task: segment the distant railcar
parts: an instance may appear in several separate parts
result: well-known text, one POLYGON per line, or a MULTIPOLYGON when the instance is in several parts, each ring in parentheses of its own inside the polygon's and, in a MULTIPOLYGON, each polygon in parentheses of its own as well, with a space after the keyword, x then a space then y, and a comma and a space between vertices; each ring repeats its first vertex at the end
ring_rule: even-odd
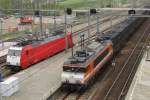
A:
POLYGON ((29 17, 21 17, 20 20, 20 24, 31 24, 33 21, 33 19, 29 17))

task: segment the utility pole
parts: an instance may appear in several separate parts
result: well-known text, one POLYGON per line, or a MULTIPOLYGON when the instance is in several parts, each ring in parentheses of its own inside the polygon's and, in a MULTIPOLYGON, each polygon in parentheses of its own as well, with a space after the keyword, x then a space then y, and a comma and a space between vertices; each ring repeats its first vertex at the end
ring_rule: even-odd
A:
POLYGON ((90 15, 90 10, 89 8, 88 15, 88 38, 87 36, 89 42, 90 32, 90 17, 91 13, 90 15))
POLYGON ((97 37, 99 33, 100 35, 100 18, 98 13, 97 15, 97 35, 96 33, 97 37))
POLYGON ((56 31, 56 0, 54 0, 54 31, 56 31))
MULTIPOLYGON (((111 32, 113 28, 113 26, 112 24, 114 23, 112 22, 113 16, 111 14, 110 21, 110 26, 111 24, 110 28, 111 26, 111 32)), ((112 9, 111 12, 112 14, 112 9)))
POLYGON ((3 28, 2 30, 3 26, 2 28, 3 22, 0 18, 0 32, 2 35, 3 32, 3 28))
POLYGON ((72 9, 70 8, 66 8, 65 11, 65 34, 66 46, 66 52, 68 48, 68 38, 67 25, 67 14, 70 15, 72 14, 72 9))
POLYGON ((66 50, 65 48, 66 52, 68 48, 68 42, 67 29, 67 13, 65 8, 65 36, 66 46, 66 50))
POLYGON ((23 0, 21 0, 21 17, 23 17, 23 0))
MULTIPOLYGON (((1 73, 2 73, 2 69, 0 69, 0 87, 1 89, 1 83, 3 80, 2 74, 1 73)), ((2 94, 3 94, 2 90, 0 93, 0 100, 3 100, 2 94)))
POLYGON ((74 52, 73 43, 73 35, 72 37, 73 33, 72 29, 73 25, 71 23, 71 31, 69 32, 71 32, 72 44, 72 58, 74 56, 74 52))
POLYGON ((40 17, 40 30, 41 34, 43 34, 43 30, 42 19, 42 11, 39 11, 40 17))

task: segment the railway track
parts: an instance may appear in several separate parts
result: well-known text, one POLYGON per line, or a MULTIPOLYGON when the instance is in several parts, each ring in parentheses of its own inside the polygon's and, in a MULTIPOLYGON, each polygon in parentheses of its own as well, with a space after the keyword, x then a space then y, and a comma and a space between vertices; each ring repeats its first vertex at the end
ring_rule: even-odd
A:
MULTIPOLYGON (((70 92, 66 91, 60 92, 61 89, 57 90, 59 91, 58 94, 62 96, 58 96, 58 98, 56 97, 55 99, 55 96, 50 99, 51 100, 87 100, 88 96, 90 97, 90 95, 94 90, 97 86, 97 84, 95 85, 89 89, 87 90, 90 92, 84 92, 84 93, 76 91, 72 91, 70 92)), ((92 34, 94 35, 90 35, 90 37, 84 40, 86 41, 83 42, 88 43, 88 41, 91 41, 95 39, 96 37, 96 31, 93 31, 92 34)), ((109 31, 111 27, 109 27, 105 29, 101 32, 104 32, 109 31)), ((78 44, 76 47, 76 48, 80 46, 80 41, 79 41, 74 44, 78 44)), ((121 22, 117 23, 112 26, 115 26, 121 23, 121 22)))
MULTIPOLYGON (((86 26, 85 27, 73 32, 74 35, 73 36, 79 35, 77 34, 80 33, 87 31, 88 29, 92 29, 96 27, 97 23, 98 22, 93 22, 95 23, 90 24, 92 25, 86 26)), ((98 24, 102 24, 106 22, 110 21, 110 17, 106 18, 108 19, 105 19, 98 23, 98 24)), ((119 17, 113 17, 112 20, 117 18, 119 17)))
POLYGON ((85 91, 83 92, 79 92, 75 91, 73 92, 61 90, 61 88, 52 95, 48 100, 124 100, 126 94, 134 76, 134 75, 142 57, 144 50, 145 43, 149 40, 150 40, 150 36, 149 35, 150 29, 147 28, 145 32, 145 29, 150 21, 150 20, 147 20, 142 26, 129 40, 126 44, 124 48, 117 54, 114 61, 115 61, 115 65, 112 65, 108 64, 105 68, 104 67, 100 73, 100 77, 97 78, 96 82, 85 91), (142 37, 141 34, 141 33, 143 33, 142 37))
MULTIPOLYGON (((0 65, 0 66, 2 70, 1 70, 3 77, 7 77, 15 73, 13 72, 11 72, 10 69, 9 70, 6 64, 6 58, 4 62, 4 63, 0 65)), ((90 30, 92 34, 88 37, 90 38, 85 39, 86 44, 89 40, 93 40, 94 39, 96 35, 95 36, 96 33, 95 28, 97 23, 95 22, 97 21, 94 22, 89 26, 93 29, 90 30)), ((79 36, 77 35, 81 33, 79 32, 83 32, 87 30, 86 29, 89 27, 85 26, 87 27, 83 27, 81 31, 80 29, 78 32, 78 29, 75 33, 75 36, 79 36)), ((20 38, 17 38, 9 41, 18 41, 18 42, 22 40, 23 39, 25 38, 22 37, 18 37, 20 38)), ((105 23, 111 19, 109 17, 104 20, 102 20, 104 21, 100 23, 105 23)), ((80 40, 78 39, 79 41, 76 41, 75 44, 77 43, 79 45, 75 47, 79 47, 80 46, 80 40)), ((103 32, 109 29, 110 27, 109 25, 108 28, 105 29, 101 32, 103 32)), ((119 17, 114 17, 114 19, 117 18, 119 17)), ((118 24, 120 23, 116 23, 114 24, 118 24)), ((80 37, 75 37, 78 38, 79 38, 80 37)), ((73 38, 75 38, 74 36, 73 38)))
MULTIPOLYGON (((94 40, 97 35, 97 33, 94 29, 94 31, 92 31, 90 36, 84 40, 87 44, 88 41, 90 41, 94 40)), ((110 30, 111 27, 109 27, 103 30, 102 31, 101 33, 104 33, 110 30)), ((119 22, 115 24, 112 26, 114 27, 120 24, 122 22, 119 22)), ((79 41, 75 42, 75 44, 79 45, 81 43, 80 39, 79 41)), ((100 35, 99 33, 98 35, 100 35)))
MULTIPOLYGON (((77 18, 81 20, 76 22, 78 23, 74 22, 72 24, 73 27, 84 24, 88 24, 88 18, 84 16, 82 17, 77 18)), ((103 13, 102 17, 101 15, 100 18, 100 20, 101 18, 103 22, 104 21, 108 19, 110 19, 110 15, 109 17, 108 15, 103 13)), ((92 22, 97 20, 98 19, 93 16, 91 16, 90 19, 91 23, 92 22)), ((65 28, 65 24, 64 23, 57 28, 59 29, 64 29, 65 28)), ((117 12, 119 11, 115 12, 107 12, 110 14, 125 13, 123 12, 119 12, 121 11, 117 12)), ((69 26, 71 25, 67 25, 67 28, 71 27, 69 26)), ((53 27, 51 30, 54 31, 53 27)), ((82 29, 81 30, 82 32, 82 29)), ((80 30, 79 29, 79 31, 80 31, 80 30)))
POLYGON ((109 90, 104 98, 104 100, 108 100, 110 97, 110 99, 113 98, 117 100, 123 100, 125 98, 125 94, 126 94, 129 87, 129 83, 131 83, 138 66, 142 58, 144 53, 144 49, 146 46, 146 44, 150 36, 150 31, 149 27, 150 29, 150 24, 148 24, 148 26, 146 28, 144 32, 139 39, 136 44, 130 55, 125 63, 122 68, 115 80, 111 86, 109 90))
POLYGON ((0 58, 0 73, 2 74, 2 78, 3 76, 4 78, 10 76, 12 74, 11 70, 6 67, 7 66, 6 63, 6 55, 1 57, 0 58))
POLYGON ((11 73, 11 72, 8 68, 7 70, 6 63, 6 55, 1 57, 0 58, 0 72, 2 75, 2 77, 6 77, 10 75, 11 73))
POLYGON ((126 46, 116 57, 116 63, 115 67, 110 66, 112 67, 111 68, 109 72, 100 84, 100 85, 105 88, 100 89, 102 88, 97 89, 97 91, 91 100, 95 100, 99 99, 106 100, 124 100, 129 88, 133 78, 135 74, 141 59, 142 59, 144 51, 145 45, 150 39, 149 36, 150 36, 149 31, 150 33, 150 29, 148 29, 150 20, 146 22, 145 22, 139 31, 130 39, 126 45, 126 46), (147 27, 146 29, 144 28, 147 27), (143 33, 142 35, 140 34, 143 33))
POLYGON ((6 55, 1 57, 0 58, 0 66, 3 65, 6 61, 6 55))
MULTIPOLYGON (((87 35, 87 32, 86 32, 90 26, 90 33, 88 38, 85 38, 85 40, 86 40, 95 34, 96 34, 96 27, 97 23, 96 22, 92 24, 89 26, 85 26, 87 27, 82 28, 82 30, 78 30, 74 33, 73 31, 73 40, 76 44, 77 43, 81 40, 78 40, 81 38, 79 38, 81 33, 86 33, 87 35)), ((114 19, 118 19, 114 21, 117 21, 111 25, 114 27, 116 25, 120 24, 123 20, 125 18, 120 18, 120 19, 117 17, 114 17, 114 19)), ((112 28, 111 26, 106 26, 108 27, 101 27, 102 29, 101 28, 101 33, 105 33, 103 32, 105 31, 112 28)), ((101 26, 105 26, 107 22, 108 24, 110 20, 108 19, 106 20, 102 21, 104 22, 100 22, 101 24, 101 26)))

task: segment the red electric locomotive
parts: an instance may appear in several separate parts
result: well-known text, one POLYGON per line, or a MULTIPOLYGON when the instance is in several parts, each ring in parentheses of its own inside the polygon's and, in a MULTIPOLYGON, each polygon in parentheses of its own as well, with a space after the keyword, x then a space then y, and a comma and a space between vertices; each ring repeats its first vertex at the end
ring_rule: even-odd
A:
MULTIPOLYGON (((14 69, 19 68, 23 69, 27 68, 31 65, 36 63, 44 59, 54 55, 57 53, 61 52, 61 51, 65 50, 66 46, 66 42, 64 34, 60 33, 62 34, 54 35, 52 35, 47 38, 41 39, 34 39, 26 41, 19 43, 15 46, 11 47, 10 48, 8 52, 7 59, 7 64, 13 66, 10 68, 14 69)), ((67 37, 68 43, 68 47, 72 47, 72 40, 71 33, 68 32, 67 37)))

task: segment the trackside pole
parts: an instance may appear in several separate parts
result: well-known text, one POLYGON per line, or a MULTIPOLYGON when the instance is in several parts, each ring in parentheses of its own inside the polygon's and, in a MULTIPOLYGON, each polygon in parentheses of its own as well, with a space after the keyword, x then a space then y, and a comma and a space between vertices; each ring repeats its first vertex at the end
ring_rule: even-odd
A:
MULTIPOLYGON (((56 33, 56 10, 54 10, 54 30, 56 33)), ((56 9, 56 0, 54 0, 54 9, 56 9)))
POLYGON ((3 28, 2 24, 3 26, 3 22, 0 18, 0 33, 3 34, 3 29, 1 28, 3 28))
POLYGON ((89 9, 88 14, 88 35, 87 39, 88 37, 88 41, 89 43, 90 31, 90 16, 91 14, 89 9))
POLYGON ((66 49, 65 49, 67 53, 68 46, 68 42, 67 33, 67 15, 65 10, 65 37, 66 45, 66 49))
POLYGON ((97 37, 100 33, 100 18, 98 14, 97 17, 97 31, 96 35, 97 37))
POLYGON ((43 34, 43 30, 42 19, 42 12, 40 10, 39 14, 40 12, 40 30, 41 34, 43 34))
MULTIPOLYGON (((1 91, 1 82, 3 81, 1 72, 0 75, 0 89, 1 91)), ((2 92, 0 91, 0 100, 2 100, 2 92)))
POLYGON ((73 26, 71 24, 71 32, 72 44, 72 58, 74 56, 74 52, 73 43, 73 33, 72 28, 73 26))

